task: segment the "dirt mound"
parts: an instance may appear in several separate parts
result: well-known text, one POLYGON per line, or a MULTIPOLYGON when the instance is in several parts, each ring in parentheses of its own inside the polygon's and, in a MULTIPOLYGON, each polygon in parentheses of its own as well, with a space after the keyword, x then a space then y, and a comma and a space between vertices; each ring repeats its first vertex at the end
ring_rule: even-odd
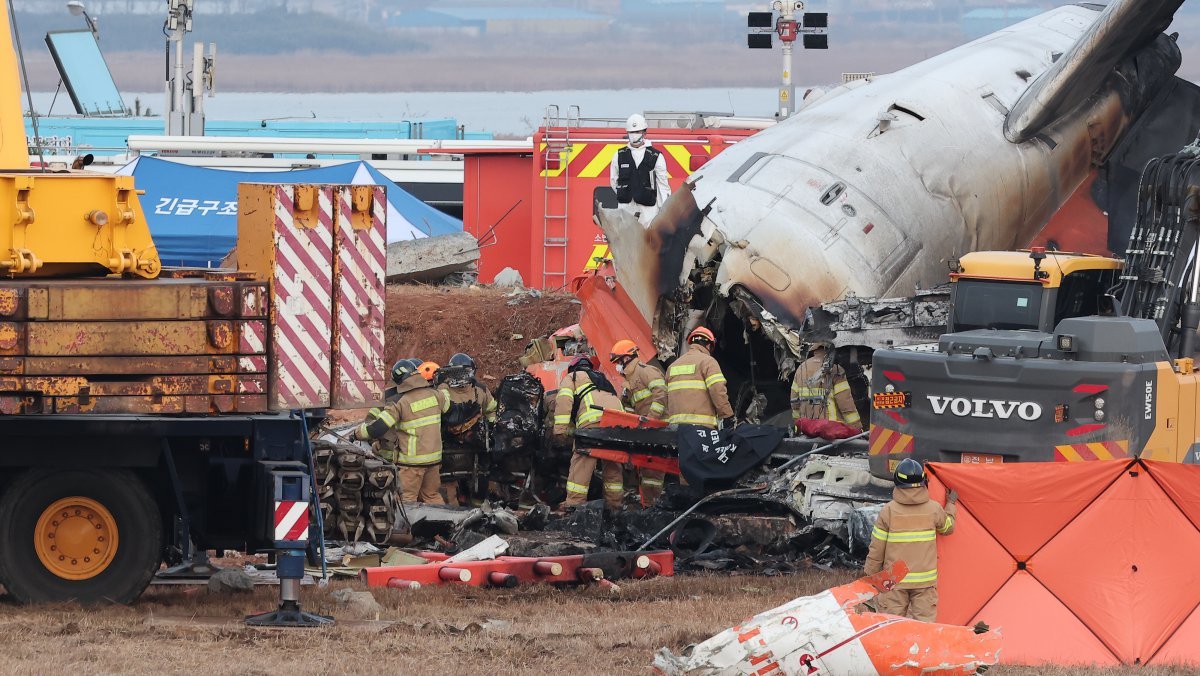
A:
POLYGON ((387 288, 386 327, 386 361, 389 367, 396 359, 413 356, 443 364, 456 352, 466 352, 478 361, 480 374, 497 378, 520 370, 519 358, 530 340, 578 322, 580 306, 573 296, 568 294, 547 294, 534 298, 527 293, 509 298, 512 290, 480 287, 461 288, 414 285, 394 285, 387 288))

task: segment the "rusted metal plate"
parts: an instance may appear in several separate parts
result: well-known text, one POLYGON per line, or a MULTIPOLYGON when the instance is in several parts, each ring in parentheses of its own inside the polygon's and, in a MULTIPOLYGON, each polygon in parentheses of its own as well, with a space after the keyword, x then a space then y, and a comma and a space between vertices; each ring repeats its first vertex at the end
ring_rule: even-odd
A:
POLYGON ((241 337, 245 332, 261 331, 263 320, 235 321, 212 320, 206 321, 186 321, 66 322, 0 323, 0 355, 20 355, 52 357, 81 356, 198 355, 213 354, 238 354, 242 344, 241 337))
POLYGON ((127 280, 112 278, 83 280, 7 280, 0 288, 0 318, 39 321, 158 320, 221 318, 267 318, 266 285, 245 281, 225 282, 201 279, 127 280))
POLYGON ((5 399, 12 399, 8 407, 19 401, 17 413, 94 413, 161 414, 182 414, 260 413, 268 411, 266 395, 206 395, 65 397, 45 398, 44 404, 33 398, 20 399, 0 395, 0 413, 7 413, 5 399))
POLYGON ((178 356, 124 357, 93 356, 89 357, 28 357, 0 358, 0 374, 61 376, 78 375, 125 375, 148 374, 193 375, 210 374, 230 374, 238 372, 239 357, 229 356, 178 356))
POLYGON ((347 408, 369 405, 382 399, 386 376, 384 360, 384 291, 386 260, 386 191, 380 186, 339 186, 333 190, 337 203, 335 248, 334 307, 336 318, 334 325, 332 367, 332 406, 347 408))

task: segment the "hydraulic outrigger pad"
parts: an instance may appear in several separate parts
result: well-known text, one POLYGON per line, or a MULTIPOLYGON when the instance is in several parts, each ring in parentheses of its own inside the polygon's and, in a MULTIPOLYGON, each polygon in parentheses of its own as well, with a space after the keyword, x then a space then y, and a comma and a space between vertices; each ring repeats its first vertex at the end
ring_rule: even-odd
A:
MULTIPOLYGON (((280 586, 281 602, 277 610, 257 615, 247 616, 244 621, 249 626, 276 627, 311 627, 332 626, 336 623, 333 617, 306 612, 302 610, 299 603, 300 581, 296 579, 280 579, 280 586)), ((301 556, 301 567, 303 561, 301 556)))
POLYGON ((314 508, 309 472, 281 468, 271 470, 274 498, 273 538, 276 552, 276 573, 280 583, 280 606, 274 611, 246 617, 244 621, 248 626, 273 627, 310 627, 333 626, 335 618, 302 611, 300 605, 301 581, 305 575, 305 559, 309 530, 309 513, 314 508))

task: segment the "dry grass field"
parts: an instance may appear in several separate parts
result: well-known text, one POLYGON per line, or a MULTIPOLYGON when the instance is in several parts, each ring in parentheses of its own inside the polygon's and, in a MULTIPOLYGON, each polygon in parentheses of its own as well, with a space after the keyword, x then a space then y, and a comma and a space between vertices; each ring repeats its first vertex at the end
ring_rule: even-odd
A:
MULTIPOLYGON (((339 588, 362 589, 354 582, 336 582, 324 589, 304 588, 305 609, 338 615, 340 625, 326 630, 253 630, 239 623, 243 615, 272 608, 276 590, 265 587, 243 596, 211 596, 204 588, 154 587, 130 607, 84 608, 70 604, 29 608, 0 602, 0 661, 4 674, 139 674, 182 673, 256 674, 339 674, 343 673, 446 674, 648 674, 653 653, 663 645, 676 649, 701 640, 757 612, 851 579, 852 573, 815 571, 791 576, 769 577, 689 576, 622 583, 623 593, 616 597, 598 589, 557 589, 543 586, 498 590, 458 587, 427 588, 413 592, 388 589, 371 590, 382 607, 378 619, 356 617, 330 595, 339 588), (479 628, 490 620, 500 628, 479 628)), ((1162 669, 1114 670, 998 667, 988 674, 1064 676, 1131 673, 1147 676, 1181 675, 1195 671, 1162 669)))

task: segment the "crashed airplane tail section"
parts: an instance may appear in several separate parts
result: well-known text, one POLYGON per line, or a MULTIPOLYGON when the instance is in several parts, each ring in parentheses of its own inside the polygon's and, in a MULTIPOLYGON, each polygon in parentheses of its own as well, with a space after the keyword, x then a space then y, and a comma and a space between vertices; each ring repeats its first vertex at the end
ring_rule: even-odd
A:
POLYGON ((808 675, 812 674, 899 675, 972 673, 998 662, 1002 636, 996 631, 978 633, 972 628, 920 622, 902 617, 856 610, 860 605, 891 589, 908 572, 902 562, 889 569, 813 596, 799 598, 754 617, 676 655, 664 648, 655 656, 654 665, 656 672, 669 675, 757 674, 808 675))

